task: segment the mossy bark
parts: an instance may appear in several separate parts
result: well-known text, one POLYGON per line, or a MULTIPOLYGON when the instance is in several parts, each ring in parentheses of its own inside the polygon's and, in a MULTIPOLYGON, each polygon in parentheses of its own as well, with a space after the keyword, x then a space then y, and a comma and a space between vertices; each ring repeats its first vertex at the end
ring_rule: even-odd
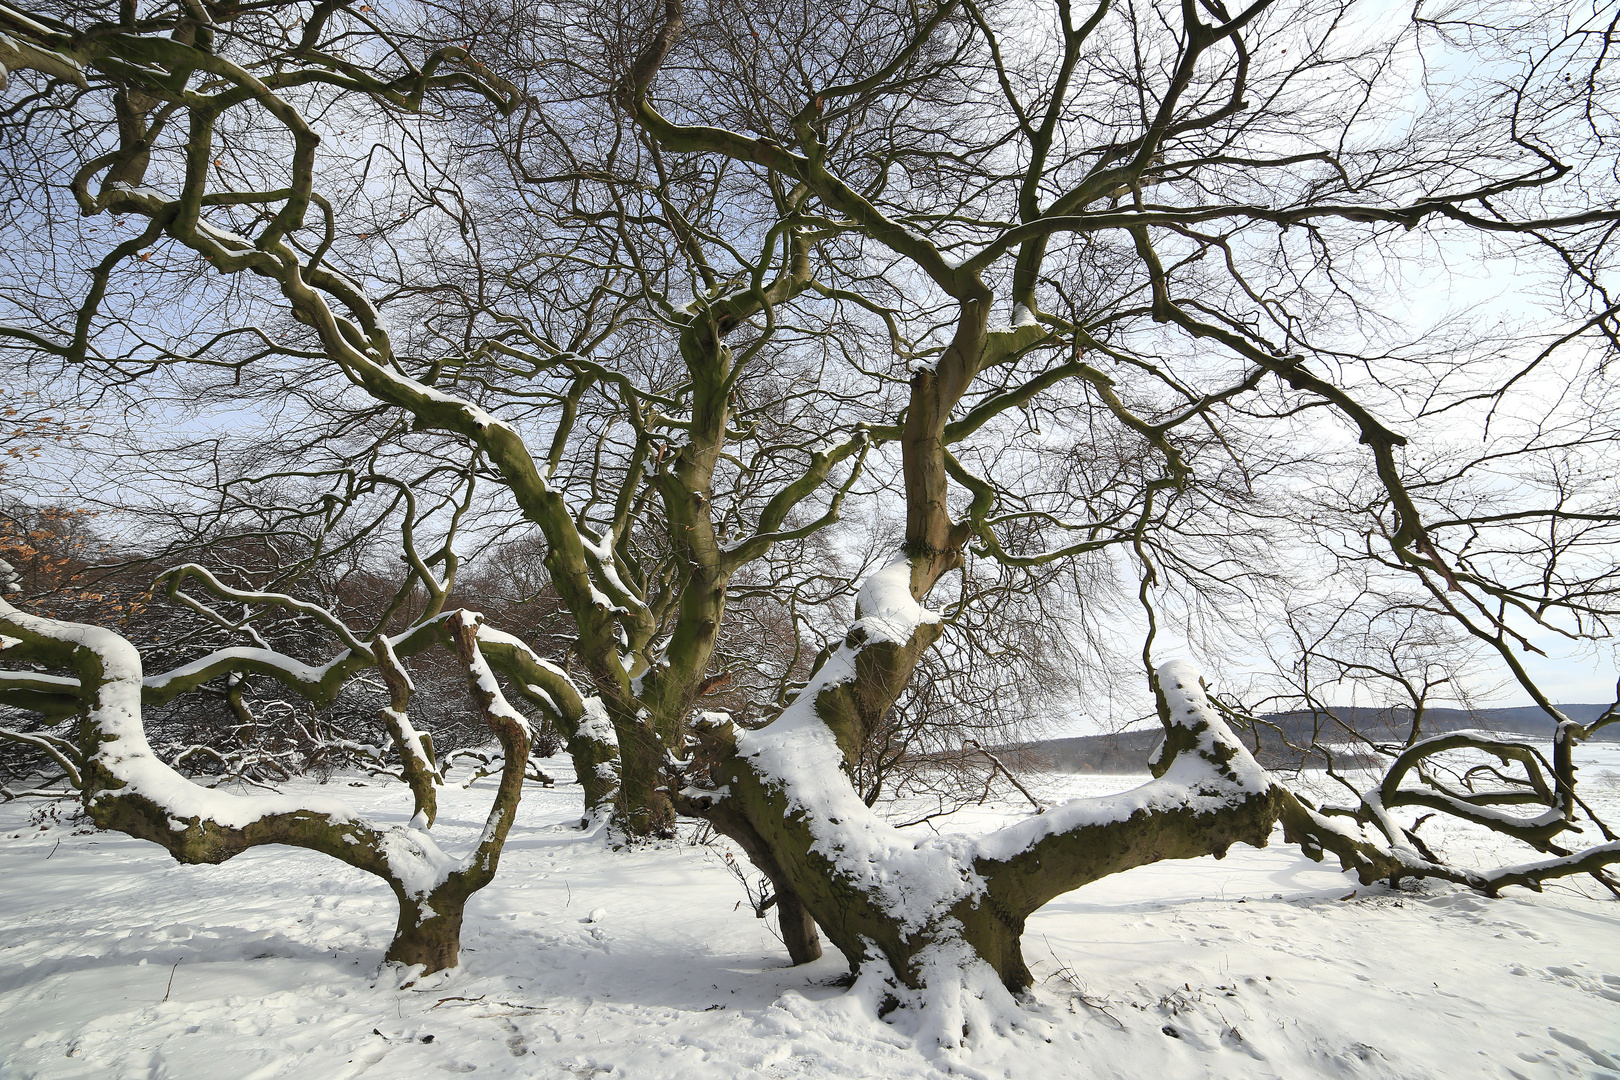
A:
POLYGON ((1170 768, 1178 753, 1200 759, 1195 774, 1208 782, 1180 801, 1140 808, 1120 818, 1082 822, 1043 836, 1004 858, 978 857, 955 868, 965 882, 975 877, 985 883, 918 925, 908 926, 904 913, 893 910, 875 881, 849 873, 826 855, 826 824, 813 821, 776 779, 759 774, 753 758, 737 752, 734 731, 723 725, 698 732, 714 763, 714 780, 726 791, 704 814, 718 829, 737 840, 773 881, 780 880, 854 967, 859 967, 876 947, 904 983, 920 989, 927 980, 923 953, 945 942, 963 942, 994 970, 1009 990, 1024 990, 1033 981, 1020 947, 1026 918, 1054 897, 1111 874, 1166 859, 1221 855, 1235 842, 1264 846, 1279 810, 1276 790, 1263 780, 1242 746, 1198 720, 1189 726, 1167 724, 1169 745, 1180 748, 1164 755, 1158 771, 1170 768))
POLYGON ((777 861, 770 844, 733 800, 723 800, 717 805, 688 809, 700 814, 721 833, 736 841, 750 860, 770 881, 775 898, 778 924, 791 961, 796 965, 815 961, 824 955, 815 918, 794 887, 792 881, 777 861))
POLYGON ((663 743, 647 721, 635 718, 615 718, 620 764, 620 784, 615 815, 620 827, 631 837, 669 838, 674 835, 676 815, 669 793, 665 769, 666 753, 663 743))
POLYGON ((598 814, 612 814, 620 785, 620 758, 617 744, 599 740, 589 733, 577 731, 568 740, 565 748, 571 759, 577 780, 582 788, 584 811, 581 821, 581 828, 588 827, 598 814))
POLYGON ((74 670, 80 718, 77 746, 85 764, 80 778, 82 803, 97 826, 157 843, 182 863, 219 864, 254 846, 289 845, 321 852, 386 880, 401 903, 396 935, 387 957, 432 971, 456 965, 465 901, 493 877, 521 795, 529 747, 528 727, 503 699, 477 647, 478 618, 462 613, 447 621, 449 632, 468 670, 470 687, 506 754, 501 781, 481 839, 470 856, 425 891, 407 889, 405 881, 438 871, 426 852, 410 853, 421 832, 376 826, 345 811, 306 809, 257 814, 254 797, 198 796, 195 786, 155 758, 139 725, 142 678, 139 654, 129 642, 110 631, 24 614, 0 599, 0 630, 16 638, 19 656, 74 670), (236 799, 222 819, 185 810, 210 809, 218 799, 236 799))
POLYGON ((421 965, 425 974, 457 966, 459 962, 460 938, 467 896, 458 888, 437 890, 426 898, 415 898, 400 894, 399 917, 394 937, 385 956, 385 961, 408 966, 421 965))

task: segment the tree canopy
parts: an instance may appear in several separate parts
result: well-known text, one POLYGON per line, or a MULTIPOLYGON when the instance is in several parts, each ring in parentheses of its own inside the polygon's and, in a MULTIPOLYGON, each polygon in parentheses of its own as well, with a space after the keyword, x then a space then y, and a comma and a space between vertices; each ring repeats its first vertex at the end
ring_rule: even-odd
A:
MULTIPOLYGON (((1018 941, 1026 916, 1057 894, 1131 865, 1264 842, 1280 816, 1290 839, 1372 877, 1445 876, 1491 892, 1620 860, 1608 827, 1579 841, 1574 747, 1613 718, 1562 723, 1550 756, 1501 740, 1410 731, 1381 780, 1338 811, 1304 802, 1264 773, 1227 725, 1244 717, 1161 644, 1279 660, 1261 691, 1322 705, 1333 679, 1379 680, 1426 695, 1479 656, 1557 716, 1522 657, 1545 634, 1602 642, 1615 607, 1614 265, 1617 192, 1613 6, 1467 4, 1376 10, 1333 0, 998 3, 407 3, 123 1, 0 8, 7 202, 0 341, 15 364, 92 408, 128 407, 137 429, 106 484, 140 485, 178 565, 160 579, 171 597, 249 641, 145 678, 123 639, 6 606, 0 625, 33 664, 0 674, 3 701, 47 718, 81 717, 83 735, 14 730, 72 761, 96 820, 164 840, 179 858, 222 858, 252 842, 303 842, 360 864, 426 835, 436 763, 405 718, 411 686, 398 658, 445 643, 507 754, 489 837, 506 835, 532 730, 509 693, 567 741, 588 806, 626 836, 667 835, 683 814, 733 836, 772 881, 791 954, 818 953, 817 925, 849 959, 948 1002, 945 1039, 990 983, 1028 985, 1018 941), (405 837, 359 836, 330 807, 242 821, 119 768, 129 715, 222 678, 264 678, 321 701, 372 668, 389 682, 391 728, 423 814, 405 837), (899 708, 958 733, 1018 698, 1093 692, 1128 666, 1153 689, 1165 735, 1152 782, 1127 796, 1069 804, 975 842, 915 841, 872 812, 899 708), (1395 812, 1415 804, 1501 827, 1539 853, 1507 872, 1448 866, 1395 812), (373 544, 399 553, 398 574, 364 612, 338 613, 299 594, 302 574, 373 544), (549 603, 546 626, 493 627, 463 612, 462 562, 509 573, 511 595, 549 603), (312 619, 338 650, 317 667, 249 638, 261 609, 312 619), (291 560, 257 576, 208 563, 243 536, 285 541, 291 560), (1445 780, 1435 763, 1465 749, 1498 758, 1490 783, 1445 780)), ((441 905, 487 851, 455 871, 381 866, 403 903, 441 905)))

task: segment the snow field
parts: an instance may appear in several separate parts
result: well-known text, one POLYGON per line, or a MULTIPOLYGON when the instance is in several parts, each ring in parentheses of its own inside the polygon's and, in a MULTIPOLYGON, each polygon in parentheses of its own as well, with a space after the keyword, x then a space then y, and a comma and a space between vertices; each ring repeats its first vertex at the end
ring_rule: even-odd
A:
MULTIPOLYGON (((877 1020, 873 981, 843 990, 841 956, 792 969, 765 921, 755 919, 717 847, 682 843, 621 852, 577 831, 579 792, 530 789, 495 881, 469 904, 461 967, 409 986, 379 965, 397 914, 392 897, 376 879, 310 852, 260 848, 219 867, 179 867, 152 844, 40 818, 39 805, 0 805, 0 1075, 4 1080, 424 1077, 443 1073, 532 1078, 930 1077, 1377 1078, 1620 1078, 1620 905, 1580 879, 1490 901, 1446 884, 1393 893, 1307 861, 1288 845, 1140 868, 1060 897, 1030 920, 1024 950, 1038 982, 1019 1031, 975 1033, 962 1051, 941 1051, 916 1038, 921 1021, 902 1012, 877 1020)), ((451 853, 472 845, 483 822, 487 788, 445 790, 435 834, 451 853)), ((346 779, 288 786, 342 798, 385 823, 409 818, 409 793, 400 785, 350 787, 346 779)), ((1620 817, 1620 752, 1597 747, 1583 775, 1589 797, 1620 817)), ((1048 776, 1040 794, 1053 799, 1123 790, 1139 778, 1048 776)), ((944 832, 980 831, 1021 817, 1024 808, 1004 802, 933 822, 944 832)), ((1493 840, 1455 827, 1436 836, 1454 857, 1475 849, 1488 860, 1493 840)))

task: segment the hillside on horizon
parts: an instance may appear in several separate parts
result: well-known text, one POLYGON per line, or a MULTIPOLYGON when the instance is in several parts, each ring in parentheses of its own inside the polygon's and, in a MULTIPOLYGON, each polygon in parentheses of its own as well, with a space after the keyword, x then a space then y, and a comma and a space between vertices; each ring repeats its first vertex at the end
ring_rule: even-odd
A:
MULTIPOLYGON (((1004 748, 1000 751, 1010 767, 1069 773, 1135 774, 1148 772, 1148 757, 1161 738, 1160 729, 1151 727, 1106 734, 1037 740, 1004 748)), ((1334 744, 1343 743, 1348 737, 1327 714, 1298 710, 1262 716, 1276 728, 1262 728, 1257 742, 1254 731, 1240 733, 1262 764, 1272 768, 1323 764, 1319 755, 1303 755, 1288 748, 1278 734, 1279 728, 1294 745, 1306 745, 1318 731, 1334 744)), ((1429 735, 1472 729, 1550 740, 1557 723, 1539 706, 1473 709, 1433 708, 1425 710, 1423 729, 1429 735)), ((1360 707, 1334 708, 1334 716, 1372 739, 1404 739, 1410 722, 1411 709, 1360 707)), ((1577 703, 1557 706, 1572 720, 1590 724, 1612 706, 1607 704, 1577 703)), ((1620 723, 1597 732, 1593 742, 1620 742, 1620 723)), ((1355 763, 1341 757, 1340 764, 1355 763)))

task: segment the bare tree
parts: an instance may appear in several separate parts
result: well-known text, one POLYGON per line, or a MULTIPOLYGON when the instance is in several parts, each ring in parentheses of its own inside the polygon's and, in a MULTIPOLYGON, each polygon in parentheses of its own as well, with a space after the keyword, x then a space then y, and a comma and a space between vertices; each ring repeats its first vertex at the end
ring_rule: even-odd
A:
MULTIPOLYGON (((1601 22, 1573 20, 1499 92, 1509 117, 1478 131, 1480 140, 1504 138, 1501 168, 1485 169, 1474 133, 1446 127, 1404 144, 1359 153, 1342 108, 1366 106, 1376 70, 1398 46, 1334 58, 1328 24, 1305 32, 1299 20, 1332 12, 1275 12, 1270 4, 1163 13, 1169 36, 1148 17, 1113 21, 1102 4, 1082 23, 1061 6, 1042 84, 1004 60, 990 11, 942 4, 916 26, 885 67, 864 77, 799 79, 789 58, 771 76, 799 84, 780 113, 737 113, 706 97, 652 101, 655 74, 679 56, 686 14, 675 1, 621 84, 626 107, 660 145, 778 171, 806 185, 839 223, 891 252, 959 308, 948 347, 915 370, 900 438, 907 500, 906 559, 868 581, 860 619, 829 666, 776 725, 746 736, 711 733, 725 815, 744 817, 767 849, 853 963, 874 940, 909 986, 936 978, 933 933, 901 928, 879 877, 842 853, 866 850, 887 879, 902 872, 871 856, 864 825, 830 832, 826 820, 848 821, 847 800, 833 802, 822 779, 792 762, 825 736, 849 759, 892 703, 939 629, 918 604, 972 537, 1017 563, 990 517, 1008 489, 977 474, 949 450, 953 409, 968 405, 972 380, 1053 345, 1098 353, 1182 396, 1159 404, 1075 357, 1002 394, 1044 391, 1065 376, 1089 386, 1115 422, 1155 450, 1156 466, 1131 500, 1147 525, 1156 492, 1189 488, 1198 444, 1180 439, 1183 425, 1210 426, 1238 472, 1230 493, 1207 477, 1197 490, 1216 510, 1242 510, 1261 473, 1289 463, 1240 444, 1260 435, 1237 419, 1256 410, 1269 375, 1285 386, 1274 417, 1314 408, 1337 412, 1372 455, 1371 539, 1389 566, 1421 578, 1451 616, 1494 644, 1522 684, 1550 706, 1509 652, 1512 614, 1605 617, 1613 568, 1590 565, 1530 587, 1504 579, 1504 559, 1468 550, 1470 539, 1501 519, 1434 513, 1434 503, 1459 497, 1457 476, 1437 498, 1396 453, 1408 444, 1370 409, 1389 376, 1358 379, 1344 361, 1370 367, 1374 357, 1337 346, 1318 312, 1349 296, 1348 317, 1360 312, 1345 242, 1364 226, 1420 227, 1428 220, 1521 237, 1554 251, 1592 308, 1576 329, 1612 333, 1615 309, 1595 281, 1616 215, 1611 205, 1559 184, 1595 154, 1605 133, 1595 125, 1561 158, 1543 143, 1573 96, 1537 70, 1546 60, 1599 79, 1609 32, 1601 22), (954 41, 952 70, 976 54, 1001 92, 988 100, 961 85, 983 136, 970 149, 943 123, 911 131, 932 144, 917 151, 882 132, 860 147, 865 110, 894 102, 930 52, 954 41), (1042 276, 1055 247, 1103 245, 1118 235, 1135 259, 1080 259, 1081 272, 1114 269, 1116 293, 1075 297, 1076 283, 1042 276), (1205 373, 1142 346, 1169 341, 1153 327, 1169 327, 1246 365, 1200 392, 1181 380, 1205 373), (1289 82, 1332 67, 1341 73, 1331 107, 1254 111, 1250 98, 1280 102, 1289 82), (990 273, 1010 261, 1011 330, 990 329, 990 273), (1319 256, 1323 292, 1290 250, 1289 228, 1298 226, 1319 256), (1305 57, 1271 66, 1253 62, 1257 48, 1303 38, 1305 57), (1114 33, 1164 64, 1112 67, 1104 57, 1126 55, 1114 33), (960 518, 949 509, 947 477, 973 496, 960 518), (1115 77, 1135 94, 1088 99, 1088 90, 1115 77), (1513 193, 1531 190, 1539 203, 1513 211, 1513 193), (1439 545, 1460 533, 1462 551, 1446 556, 1439 545), (1406 180, 1422 161, 1422 195, 1406 180), (1280 259, 1256 258, 1272 236, 1280 259), (899 172, 935 182, 893 185, 899 172), (882 913, 870 919, 851 893, 882 913), (1004 127, 982 119, 995 108, 1004 127)), ((936 901, 1011 987, 1028 979, 1005 936, 1029 911, 995 896, 1011 872, 984 860, 957 865, 984 878, 991 900, 955 908, 936 901)), ((1135 550, 1149 576, 1170 570, 1231 585, 1240 575, 1190 563, 1186 527, 1138 539, 1135 550)), ((1085 539, 1030 561, 1076 554, 1130 535, 1100 515, 1074 526, 1085 539)), ((1616 856, 1611 843, 1545 866, 1546 874, 1578 872, 1616 856)), ((1611 503, 1583 516, 1583 544, 1615 523, 1611 503)), ((1472 397, 1495 403, 1545 352, 1472 397)), ((1557 541, 1512 551, 1546 565, 1571 553, 1557 541)), ((1570 828, 1574 803, 1548 795, 1552 832, 1570 828)), ((1462 415, 1470 396, 1444 388, 1432 408, 1462 415)), ((1385 782, 1396 787, 1422 750, 1399 758, 1385 782)), ((1459 29, 1418 19, 1418 42, 1459 29)), ((1516 448, 1527 456, 1550 448, 1540 429, 1516 448)), ((1565 722, 1561 741, 1569 747, 1591 729, 1565 722)), ((1558 516, 1534 507, 1509 514, 1515 521, 1558 516)), ((1079 858, 1067 888, 1097 871, 1079 858)), ((1081 827, 1052 843, 1092 844, 1081 827)), ((1046 858, 1042 879, 1062 877, 1046 858)))
MULTIPOLYGON (((1491 483, 1612 442, 1604 379, 1614 343, 1612 120, 1603 112, 1614 24, 1585 11, 1427 13, 1380 37, 1338 3, 1259 1, 1234 11, 1218 1, 1037 9, 952 0, 937 4, 512 6, 373 13, 343 5, 230 7, 190 0, 174 7, 0 11, 8 67, 31 73, 12 106, 13 223, 68 229, 59 177, 85 221, 129 221, 115 242, 74 234, 101 254, 86 282, 66 273, 10 307, 1 335, 31 356, 64 360, 112 394, 191 370, 299 403, 281 455, 316 454, 400 484, 414 462, 460 460, 494 492, 478 509, 492 532, 521 522, 538 534, 545 580, 570 624, 566 672, 490 631, 533 698, 579 746, 575 766, 631 834, 663 834, 685 812, 732 836, 771 880, 791 955, 818 954, 817 925, 868 980, 932 1010, 942 1042, 997 1017, 1031 979, 1019 943, 1026 917, 1059 893, 1134 865, 1264 843, 1279 812, 1307 850, 1338 850, 1345 833, 1272 782, 1220 719, 1189 664, 1157 665, 1153 638, 1171 599, 1211 635, 1244 633, 1265 591, 1310 564, 1292 553, 1325 505, 1344 523, 1333 542, 1427 592, 1434 610, 1483 642, 1534 700, 1553 707, 1513 654, 1531 624, 1603 634, 1616 579, 1599 554, 1618 517, 1608 486, 1546 503, 1491 483), (1150 631, 1140 651, 1165 734, 1152 782, 1126 795, 1071 803, 978 839, 920 841, 889 826, 850 781, 949 627, 987 604, 972 587, 936 612, 924 604, 972 553, 1081 608, 1137 596, 1150 631), (730 591, 783 579, 783 610, 814 597, 813 542, 864 548, 898 530, 856 593, 854 616, 760 715, 704 708, 723 675, 730 591), (1473 328, 1408 340, 1381 312, 1385 268, 1452 260, 1465 243, 1532 263, 1561 301, 1512 348, 1473 328), (228 320, 146 310, 180 279, 228 299, 228 320), (508 164, 474 184, 435 163, 478 131, 508 164), (1401 96, 1428 58, 1443 72, 1477 61, 1475 82, 1401 96), (1444 467, 1420 454, 1463 430, 1498 442, 1444 467), (582 753, 617 744, 611 782, 582 753), (323 148, 353 129, 377 152, 323 148)), ((1578 872, 1620 856, 1611 844, 1554 858, 1545 873, 1578 872)), ((1571 771, 1548 805, 1565 827, 1577 813, 1571 771)), ((46 688, 20 672, 0 677, 11 704, 46 688)), ((51 693, 88 703, 98 682, 83 675, 51 693)), ((448 589, 426 560, 410 564, 413 585, 448 589)), ((1562 755, 1591 730, 1565 723, 1562 755)), ((345 664, 387 663, 350 645, 345 664)), ((248 666, 220 655, 212 675, 248 666)))

